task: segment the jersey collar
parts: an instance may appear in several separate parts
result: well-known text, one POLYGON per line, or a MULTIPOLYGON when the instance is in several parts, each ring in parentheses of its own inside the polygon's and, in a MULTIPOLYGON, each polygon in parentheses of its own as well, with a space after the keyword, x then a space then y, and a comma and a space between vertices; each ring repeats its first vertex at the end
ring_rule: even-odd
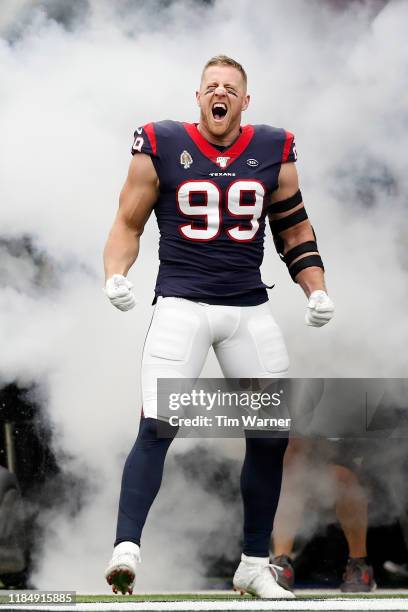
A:
POLYGON ((231 147, 221 152, 211 145, 202 135, 199 131, 196 123, 183 123, 184 127, 195 144, 201 152, 205 156, 222 169, 226 168, 242 154, 249 144, 254 134, 254 127, 251 125, 244 126, 238 139, 233 143, 231 147))

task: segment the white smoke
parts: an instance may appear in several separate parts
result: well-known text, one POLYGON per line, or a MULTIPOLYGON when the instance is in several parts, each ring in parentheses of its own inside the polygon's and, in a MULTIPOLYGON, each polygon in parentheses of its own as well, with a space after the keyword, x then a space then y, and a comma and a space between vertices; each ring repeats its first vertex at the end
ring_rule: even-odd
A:
MULTIPOLYGON (((96 487, 75 519, 51 512, 34 582, 39 588, 69 588, 99 592, 106 588, 101 575, 114 537, 114 524, 123 460, 137 433, 140 405, 139 368, 143 341, 151 313, 151 301, 157 267, 157 231, 152 218, 143 236, 140 258, 130 274, 140 303, 137 309, 124 315, 111 307, 102 293, 101 253, 115 211, 118 194, 126 174, 133 129, 146 122, 168 118, 191 121, 197 117, 194 96, 203 62, 220 51, 239 59, 248 70, 252 101, 244 122, 278 124, 296 133, 301 187, 326 266, 328 288, 337 306, 336 318, 324 329, 308 329, 304 324, 305 299, 280 262, 269 241, 263 268, 264 279, 278 282, 271 295, 274 312, 287 338, 294 376, 406 376, 408 344, 406 251, 406 130, 408 41, 406 35, 408 3, 392 0, 374 19, 371 3, 351 5, 344 12, 334 12, 328 4, 306 0, 249 2, 221 0, 212 4, 185 2, 144 4, 101 0, 74 3, 22 1, 0 5, 0 134, 1 235, 8 240, 30 235, 50 263, 50 277, 34 282, 27 256, 9 261, 0 292, 0 376, 3 381, 38 382, 48 390, 47 410, 59 449, 71 455, 70 470, 91 474, 96 487)), ((208 527, 224 526, 220 504, 202 491, 183 490, 183 478, 175 479, 161 493, 149 519, 144 541, 144 561, 138 588, 192 588, 200 585, 197 547, 185 530, 205 506, 208 527), (173 508, 174 501, 185 497, 185 503, 173 508), (180 553, 174 568, 175 546, 180 553)), ((202 375, 220 375, 212 356, 202 375)))

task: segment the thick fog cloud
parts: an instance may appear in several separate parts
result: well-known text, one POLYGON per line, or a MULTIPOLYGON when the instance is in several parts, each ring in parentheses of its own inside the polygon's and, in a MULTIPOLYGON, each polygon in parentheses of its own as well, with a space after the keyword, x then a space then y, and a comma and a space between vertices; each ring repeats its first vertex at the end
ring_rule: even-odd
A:
MULTIPOLYGON (((114 535, 114 522, 122 463, 137 431, 140 405, 138 372, 144 335, 151 315, 151 300, 157 266, 157 231, 152 217, 143 236, 140 258, 130 274, 140 305, 126 315, 113 309, 102 294, 101 254, 127 168, 133 128, 148 121, 170 118, 191 121, 197 117, 194 95, 203 63, 219 51, 238 58, 248 70, 252 101, 244 121, 282 126, 296 134, 302 190, 326 266, 328 288, 337 306, 336 318, 325 328, 315 330, 304 325, 305 298, 291 280, 268 240, 263 273, 265 281, 277 282, 270 301, 284 331, 292 361, 292 376, 405 376, 407 372, 407 238, 406 211, 407 37, 408 4, 394 0, 378 13, 379 3, 348 4, 346 11, 335 11, 331 3, 297 0, 287 3, 268 1, 144 3, 92 0, 77 2, 3 2, 0 8, 0 113, 0 231, 2 235, 0 277, 0 376, 2 381, 39 382, 47 389, 47 409, 59 447, 72 457, 70 469, 91 473, 94 486, 83 511, 74 519, 49 514, 50 526, 34 579, 39 587, 102 591, 104 587, 101 577, 114 535), (3 245, 23 238, 29 236, 43 263, 38 265, 22 246, 11 251, 3 245), (77 572, 87 548, 86 572, 77 572)), ((183 522, 172 521, 176 501, 184 498, 183 478, 174 476, 160 496, 148 524, 139 589, 200 586, 201 564, 185 526, 205 504, 208 529, 227 528, 218 500, 198 488, 176 509, 183 522), (183 553, 183 571, 169 572, 176 544, 183 553)), ((210 358, 203 374, 221 374, 214 359, 210 358)), ((178 451, 193 444, 179 443, 178 451)), ((213 453, 222 452, 214 443, 213 453)))

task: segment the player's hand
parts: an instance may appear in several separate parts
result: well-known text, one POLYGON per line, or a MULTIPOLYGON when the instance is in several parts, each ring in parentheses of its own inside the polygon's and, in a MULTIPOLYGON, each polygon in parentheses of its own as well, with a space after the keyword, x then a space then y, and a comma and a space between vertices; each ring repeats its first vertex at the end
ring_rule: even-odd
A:
POLYGON ((305 319, 307 325, 317 327, 321 327, 330 321, 334 314, 334 304, 324 290, 315 290, 310 294, 305 319))
POLYGON ((107 280, 104 291, 112 304, 121 311, 127 311, 133 308, 136 304, 136 300, 132 291, 131 292, 133 286, 131 282, 126 279, 123 275, 115 274, 107 280))

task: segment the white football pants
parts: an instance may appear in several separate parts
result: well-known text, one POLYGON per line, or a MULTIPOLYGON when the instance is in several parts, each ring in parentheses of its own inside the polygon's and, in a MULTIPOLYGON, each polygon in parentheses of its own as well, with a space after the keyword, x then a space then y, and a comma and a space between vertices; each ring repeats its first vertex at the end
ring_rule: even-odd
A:
POLYGON ((269 378, 286 376, 289 364, 288 354, 281 331, 271 313, 269 302, 256 306, 245 307, 212 305, 194 302, 183 298, 169 297, 159 297, 148 332, 143 352, 142 367, 142 382, 143 412, 145 417, 157 418, 157 378, 198 378, 205 362, 209 349, 213 347, 224 376, 228 378, 269 378))

